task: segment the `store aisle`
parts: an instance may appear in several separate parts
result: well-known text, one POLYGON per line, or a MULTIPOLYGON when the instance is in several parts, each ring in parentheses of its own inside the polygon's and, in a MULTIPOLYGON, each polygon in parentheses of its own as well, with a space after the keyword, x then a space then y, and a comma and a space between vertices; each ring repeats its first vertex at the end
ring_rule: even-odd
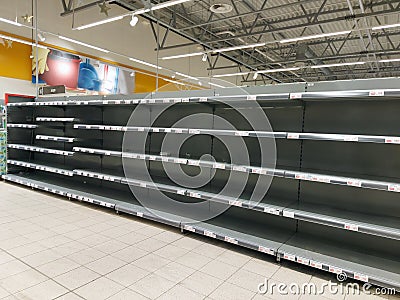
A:
POLYGON ((285 267, 285 263, 277 264, 273 258, 191 234, 181 234, 177 229, 127 216, 120 216, 109 210, 68 200, 48 194, 1 182, 0 187, 0 299, 35 299, 39 300, 54 299, 74 300, 79 299, 186 299, 329 299, 400 299, 394 296, 342 295, 334 295, 328 292, 323 295, 280 295, 277 290, 262 295, 257 292, 259 284, 268 281, 269 285, 283 283, 287 285, 312 283, 319 287, 330 280, 336 283, 333 275, 318 272, 308 268, 301 269, 296 265, 290 265, 290 269, 285 267))

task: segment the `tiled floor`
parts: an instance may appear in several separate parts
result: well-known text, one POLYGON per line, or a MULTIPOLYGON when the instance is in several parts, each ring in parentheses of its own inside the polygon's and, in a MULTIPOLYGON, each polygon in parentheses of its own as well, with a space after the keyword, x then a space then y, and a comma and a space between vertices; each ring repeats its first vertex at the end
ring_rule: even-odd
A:
POLYGON ((109 300, 126 299, 241 299, 352 299, 383 299, 376 296, 368 296, 364 294, 357 296, 341 294, 333 295, 325 292, 324 296, 267 294, 263 295, 257 293, 258 285, 268 279, 270 283, 315 283, 319 285, 335 278, 331 274, 319 273, 309 268, 301 269, 298 265, 285 263, 277 264, 272 257, 261 255, 257 253, 191 234, 183 235, 176 229, 126 216, 119 216, 109 210, 70 201, 66 199, 1 182, 0 187, 0 299, 35 299, 39 300, 54 299, 74 300, 78 299, 109 300))

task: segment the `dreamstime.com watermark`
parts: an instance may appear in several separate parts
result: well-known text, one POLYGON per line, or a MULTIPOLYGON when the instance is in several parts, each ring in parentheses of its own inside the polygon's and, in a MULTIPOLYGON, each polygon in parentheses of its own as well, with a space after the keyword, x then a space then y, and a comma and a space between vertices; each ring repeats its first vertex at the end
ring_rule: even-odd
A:
POLYGON ((277 295, 277 294, 286 296, 293 295, 325 295, 323 294, 340 295, 395 295, 397 291, 393 288, 377 287, 368 283, 360 284, 355 282, 349 283, 342 283, 344 276, 342 274, 338 274, 338 278, 339 282, 335 282, 329 281, 319 284, 309 282, 304 284, 294 283, 289 283, 291 284, 271 282, 267 279, 260 283, 257 288, 259 294, 268 295, 277 295))

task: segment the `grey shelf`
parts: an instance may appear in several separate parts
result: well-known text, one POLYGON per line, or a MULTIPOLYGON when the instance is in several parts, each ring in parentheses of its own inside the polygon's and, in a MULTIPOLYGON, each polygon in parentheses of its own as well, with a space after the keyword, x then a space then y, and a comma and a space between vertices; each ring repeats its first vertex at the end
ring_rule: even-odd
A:
POLYGON ((52 136, 40 135, 36 135, 36 140, 40 140, 51 141, 58 142, 73 143, 75 140, 75 138, 67 137, 52 136))
POLYGON ((78 119, 74 118, 55 117, 54 117, 36 117, 36 121, 39 122, 63 122, 61 123, 68 122, 72 122, 79 121, 78 119))
POLYGON ((130 159, 134 159, 172 163, 185 165, 200 166, 216 169, 230 170, 252 174, 265 175, 312 182, 339 185, 358 188, 371 189, 392 192, 400 192, 400 183, 349 177, 314 173, 279 169, 267 168, 252 166, 236 165, 218 162, 213 162, 198 160, 153 155, 134 153, 130 153, 91 148, 78 147, 74 147, 72 151, 90 154, 120 157, 130 159))
POLYGON ((34 129, 38 127, 38 125, 32 124, 12 124, 8 123, 7 126, 7 128, 17 128, 30 129, 34 129))
POLYGON ((393 287, 400 291, 400 262, 395 257, 387 257, 378 252, 373 255, 363 253, 364 249, 358 248, 353 245, 349 245, 344 241, 341 243, 334 243, 326 239, 317 239, 305 234, 297 233, 278 249, 280 256, 284 259, 300 263, 309 266, 336 274, 345 273, 350 278, 382 286, 393 287))
POLYGON ((74 174, 73 170, 68 170, 60 168, 60 166, 50 166, 22 161, 12 160, 7 160, 7 163, 12 165, 24 167, 38 170, 53 173, 59 174, 72 177, 74 174))
POLYGON ((187 134, 195 135, 198 134, 212 135, 227 136, 250 137, 276 138, 292 140, 306 140, 325 141, 348 142, 387 144, 400 144, 400 136, 387 136, 365 135, 334 134, 316 133, 279 132, 247 131, 219 130, 184 128, 172 128, 150 127, 138 127, 116 126, 82 124, 81 124, 75 124, 74 129, 97 130, 127 132, 139 132, 162 133, 187 134))
POLYGON ((39 147, 27 145, 15 144, 8 144, 8 148, 16 149, 26 151, 38 152, 43 153, 59 155, 66 156, 71 156, 75 153, 74 152, 61 150, 46 148, 39 147))

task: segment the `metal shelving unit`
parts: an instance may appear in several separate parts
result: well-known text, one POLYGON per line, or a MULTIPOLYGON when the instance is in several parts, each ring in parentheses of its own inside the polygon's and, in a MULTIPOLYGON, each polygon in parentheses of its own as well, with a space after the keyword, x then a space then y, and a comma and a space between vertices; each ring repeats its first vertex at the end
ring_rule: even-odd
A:
POLYGON ((62 97, 30 102, 9 104, 11 138, 9 164, 19 169, 3 178, 9 181, 58 194, 74 199, 108 207, 118 211, 179 227, 183 230, 221 240, 315 268, 334 273, 344 272, 351 278, 400 290, 400 200, 400 161, 397 156, 400 139, 398 112, 400 108, 400 90, 383 90, 379 88, 380 81, 354 81, 353 90, 344 90, 340 83, 332 84, 332 90, 326 92, 326 83, 202 91, 171 93, 156 93, 151 95, 86 97, 62 97), (233 103, 240 112, 256 103, 271 122, 272 130, 264 123, 254 128, 228 103, 233 103), (248 159, 233 160, 224 144, 242 139, 248 151, 248 159), (276 163, 261 161, 259 141, 274 141, 277 151, 276 163), (205 205, 192 210, 170 205, 164 200, 166 196, 180 203, 205 205), (179 123, 180 119, 193 114, 204 114, 206 119, 192 121, 189 126, 179 123), (207 182, 194 187, 190 186, 191 178, 203 172, 207 182), (258 198, 253 195, 260 182, 262 187, 271 183, 268 193, 258 198), (178 154, 163 142, 168 137, 176 144, 183 139, 178 154), (123 144, 124 139, 142 140, 147 135, 144 152, 136 142, 123 144), (140 110, 140 117, 128 123, 133 110, 140 110), (211 218, 198 220, 198 215, 220 212, 211 218), (218 118, 227 119, 235 129, 223 125, 218 118), (241 182, 244 186, 238 195, 235 189, 241 182), (233 189, 223 189, 231 180, 233 189), (204 155, 213 156, 213 160, 203 159, 204 155), (238 94, 244 90, 248 95, 238 94))

